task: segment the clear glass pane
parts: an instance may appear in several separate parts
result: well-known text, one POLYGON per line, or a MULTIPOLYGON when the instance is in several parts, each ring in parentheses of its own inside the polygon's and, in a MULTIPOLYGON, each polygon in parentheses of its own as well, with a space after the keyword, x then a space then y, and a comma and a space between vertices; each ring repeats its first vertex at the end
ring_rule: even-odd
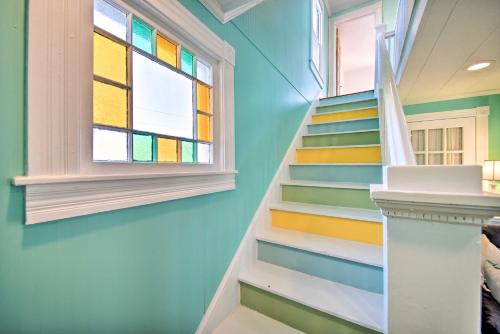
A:
POLYGON ((193 122, 193 85, 192 81, 184 76, 169 69, 135 52, 133 54, 133 74, 134 78, 133 83, 133 127, 137 130, 184 138, 193 138, 194 133, 193 122))
POLYGON ((97 33, 94 33, 94 52, 93 56, 94 66, 94 74, 117 82, 123 84, 127 84, 127 56, 126 47, 106 37, 97 33))
POLYGON ((425 130, 412 130, 411 133, 411 139, 414 152, 415 151, 422 152, 420 151, 425 151, 425 130))
POLYGON ((177 140, 171 139, 162 138, 158 138, 158 162, 178 162, 178 144, 177 140))
POLYGON ((198 136, 197 139, 203 141, 212 141, 212 128, 211 121, 212 121, 210 116, 202 114, 198 114, 197 123, 198 136))
POLYGON ((127 14, 125 10, 113 4, 113 5, 103 0, 94 0, 94 25, 122 39, 122 40, 126 40, 127 34, 127 14))
POLYGON ((197 146, 198 163, 204 163, 208 164, 212 163, 211 149, 211 145, 209 144, 198 143, 197 146))
POLYGON ((194 76, 194 57, 190 52, 183 48, 181 51, 181 70, 190 75, 194 76))
POLYGON ((444 155, 443 153, 439 153, 437 154, 429 154, 429 160, 428 164, 431 165, 442 165, 444 162, 444 155))
POLYGON ((133 16, 132 27, 132 42, 134 46, 142 50, 151 54, 153 49, 152 28, 148 25, 139 19, 133 16))
POLYGON ((462 165, 463 163, 463 153, 448 153, 447 156, 447 164, 450 165, 462 165))
POLYGON ((95 124, 106 125, 123 128, 127 128, 128 122, 128 111, 127 90, 96 81, 94 81, 93 88, 93 121, 95 124))
POLYGON ((93 161, 128 161, 128 134, 124 132, 95 128, 93 130, 93 161))
POLYGON ((167 39, 159 35, 157 35, 157 56, 158 58, 174 67, 177 67, 177 45, 171 42, 167 39))
POLYGON ((428 151, 442 151, 443 149, 443 129, 429 129, 428 132, 428 151))
POLYGON ((455 128, 448 128, 446 129, 447 133, 447 150, 457 151, 458 150, 462 150, 463 148, 463 128, 461 127, 457 127, 455 128))
POLYGON ((424 165, 426 164, 425 159, 425 154, 421 153, 423 154, 416 154, 416 161, 418 165, 424 165))
POLYGON ((210 85, 212 85, 212 72, 211 67, 207 65, 203 62, 199 60, 197 60, 197 78, 201 81, 206 83, 210 85))
POLYGON ((181 149, 182 155, 182 163, 191 163, 195 162, 195 144, 192 142, 187 142, 183 141, 181 145, 182 145, 181 149))
POLYGON ((151 162, 153 159, 153 137, 150 135, 133 134, 133 160, 143 162, 151 162))
POLYGON ((204 85, 198 82, 197 85, 197 109, 204 112, 211 113, 211 102, 210 95, 211 89, 204 85))

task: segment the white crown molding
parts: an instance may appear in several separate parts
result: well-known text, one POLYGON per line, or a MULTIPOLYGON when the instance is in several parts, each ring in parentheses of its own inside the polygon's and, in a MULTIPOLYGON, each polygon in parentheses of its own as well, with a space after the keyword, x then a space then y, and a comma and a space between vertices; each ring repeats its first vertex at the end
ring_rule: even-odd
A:
POLYGON ((487 106, 483 107, 479 107, 468 109, 447 111, 435 112, 416 114, 406 115, 406 119, 408 123, 414 122, 418 122, 440 120, 451 119, 455 118, 476 117, 487 117, 490 112, 490 108, 487 106))
POLYGON ((215 0, 199 0, 220 22, 224 24, 228 22, 242 14, 252 8, 261 3, 264 0, 255 0, 235 1, 240 4, 234 8, 230 10, 224 10, 223 6, 221 5, 219 1, 215 0))

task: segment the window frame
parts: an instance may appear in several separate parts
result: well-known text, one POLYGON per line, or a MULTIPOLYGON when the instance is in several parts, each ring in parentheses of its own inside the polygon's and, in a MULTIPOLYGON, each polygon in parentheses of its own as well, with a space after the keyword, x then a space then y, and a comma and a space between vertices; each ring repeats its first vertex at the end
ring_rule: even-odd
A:
POLYGON ((310 60, 310 68, 314 76, 321 88, 325 87, 324 86, 324 81, 322 72, 324 68, 324 45, 325 41, 324 36, 324 20, 325 10, 323 0, 311 0, 311 29, 310 60), (317 14, 316 9, 318 5, 321 12, 320 16, 318 20, 319 26, 318 37, 314 31, 314 26, 315 18, 317 14), (319 64, 316 64, 314 57, 314 50, 317 44, 319 55, 319 64))
POLYGON ((147 0, 114 0, 128 10, 138 13, 140 18, 157 29, 163 36, 186 47, 212 66, 213 104, 213 164, 190 164, 93 162, 92 141, 93 32, 93 0, 73 0, 63 7, 50 0, 38 0, 29 7, 27 101, 27 175, 15 177, 12 184, 26 187, 26 224, 31 224, 182 198, 235 189, 234 116, 234 76, 235 52, 230 44, 222 40, 177 1, 147 0))

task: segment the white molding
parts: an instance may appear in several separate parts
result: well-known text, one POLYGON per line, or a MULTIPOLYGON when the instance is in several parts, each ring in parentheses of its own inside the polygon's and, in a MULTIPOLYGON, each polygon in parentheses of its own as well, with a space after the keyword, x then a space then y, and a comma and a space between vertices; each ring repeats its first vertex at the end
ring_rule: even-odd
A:
POLYGON ((270 207, 281 200, 281 185, 284 181, 289 180, 289 165, 295 161, 295 152, 297 148, 301 147, 301 137, 307 133, 307 126, 318 102, 318 97, 321 91, 318 91, 315 98, 297 131, 265 194, 262 199, 232 260, 222 279, 196 332, 198 334, 207 334, 212 333, 215 329, 239 304, 240 299, 239 278, 239 274, 257 260, 257 250, 256 237, 258 233, 271 227, 270 214, 270 207))
POLYGON ((500 94, 500 89, 494 89, 492 90, 482 91, 478 91, 469 93, 457 94, 453 95, 443 96, 433 98, 429 98, 413 100, 403 100, 405 106, 435 102, 445 101, 450 100, 461 99, 474 97, 485 96, 500 94))
POLYGON ((28 141, 27 177, 15 177, 12 183, 26 187, 26 223, 29 224, 192 196, 225 190, 234 189, 235 152, 234 143, 234 78, 235 50, 225 41, 221 39, 177 1, 149 0, 114 0, 129 11, 139 12, 144 19, 163 33, 186 46, 211 63, 214 73, 214 165, 93 163, 91 134, 92 124, 92 104, 93 0, 67 0, 62 3, 51 0, 37 0, 30 4, 29 12, 28 51, 28 141), (91 186, 99 181, 100 187, 91 186), (129 188, 133 186, 138 188, 134 191, 129 188))
POLYGON ((199 0, 219 21, 224 24, 228 22, 242 14, 252 8, 261 3, 264 0, 247 0, 243 3, 231 10, 225 11, 221 5, 217 0, 199 0))
POLYGON ((332 97, 336 96, 336 87, 337 83, 336 76, 336 40, 337 36, 336 31, 339 24, 374 13, 376 17, 375 27, 382 24, 382 0, 375 3, 367 6, 365 6, 360 8, 338 16, 332 16, 329 20, 329 40, 328 45, 329 49, 328 56, 329 54, 328 76, 329 80, 328 87, 328 96, 332 97))

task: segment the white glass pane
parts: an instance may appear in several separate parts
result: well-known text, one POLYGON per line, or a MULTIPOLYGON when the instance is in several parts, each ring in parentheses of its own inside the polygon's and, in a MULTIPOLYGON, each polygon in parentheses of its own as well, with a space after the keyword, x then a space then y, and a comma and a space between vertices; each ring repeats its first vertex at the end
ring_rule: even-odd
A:
POLYGON ((313 40, 312 45, 312 60, 317 69, 319 70, 320 60, 320 47, 317 41, 313 40))
POLYGON ((463 154, 461 153, 448 153, 447 156, 447 164, 450 165, 459 165, 463 164, 463 154))
POLYGON ((451 150, 455 151, 464 149, 463 148, 463 141, 462 132, 463 128, 462 127, 459 127, 455 128, 448 128, 447 131, 447 150, 451 150))
POLYGON ((416 161, 418 165, 425 165, 425 154, 416 154, 416 161))
POLYGON ((193 90, 192 81, 184 76, 169 69, 135 52, 133 52, 133 127, 137 130, 172 136, 187 138, 193 138, 193 90))
POLYGON ((428 159, 429 157, 429 161, 428 164, 431 165, 442 165, 444 162, 443 155, 445 154, 440 153, 438 154, 429 154, 428 159))
POLYGON ((93 161, 127 161, 128 153, 128 136, 126 132, 107 130, 95 128, 93 130, 93 161))
POLYGON ((428 132, 428 150, 431 151, 442 151, 443 149, 443 129, 429 129, 428 132))
POLYGON ((124 10, 118 9, 120 8, 114 6, 103 0, 94 0, 94 25, 126 41, 127 31, 127 15, 124 10))
POLYGON ((211 85, 212 81, 211 68, 201 61, 197 59, 197 78, 202 81, 206 83, 211 85))
POLYGON ((425 151, 425 130, 412 130, 411 133, 411 139, 414 152, 415 151, 425 151))
POLYGON ((211 155, 211 145, 207 144, 198 143, 197 146, 198 159, 198 163, 206 163, 208 164, 212 162, 211 155))

